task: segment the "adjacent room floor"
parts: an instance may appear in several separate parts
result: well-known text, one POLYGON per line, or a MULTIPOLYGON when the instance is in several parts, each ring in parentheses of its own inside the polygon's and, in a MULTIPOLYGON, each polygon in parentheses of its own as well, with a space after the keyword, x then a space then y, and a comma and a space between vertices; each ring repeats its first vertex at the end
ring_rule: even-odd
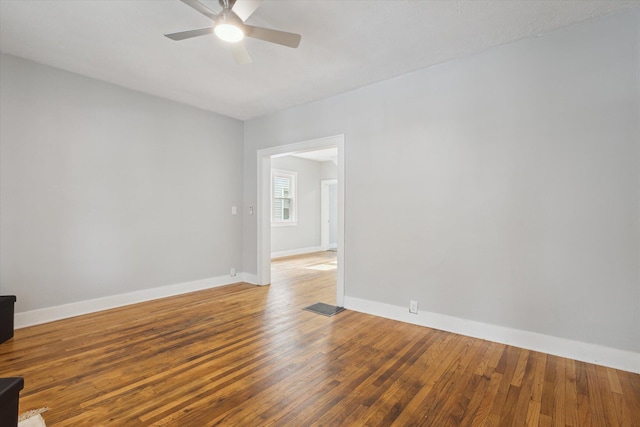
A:
POLYGON ((333 251, 324 251, 308 254, 272 259, 271 275, 271 286, 275 293, 286 293, 294 297, 302 298, 306 301, 317 302, 323 302, 329 304, 336 304, 336 283, 337 253, 333 251), (316 301, 311 301, 312 296, 316 296, 316 301))
POLYGON ((336 254, 321 253, 276 260, 273 264, 273 285, 264 287, 237 284, 143 303, 18 330, 12 340, 0 345, 0 376, 25 376, 25 388, 21 395, 20 412, 45 406, 52 408, 43 415, 49 426, 140 425, 199 426, 216 425, 399 425, 542 425, 599 426, 640 425, 640 375, 380 318, 348 310, 328 318, 301 309, 317 301, 335 303, 335 270, 330 269, 336 254))

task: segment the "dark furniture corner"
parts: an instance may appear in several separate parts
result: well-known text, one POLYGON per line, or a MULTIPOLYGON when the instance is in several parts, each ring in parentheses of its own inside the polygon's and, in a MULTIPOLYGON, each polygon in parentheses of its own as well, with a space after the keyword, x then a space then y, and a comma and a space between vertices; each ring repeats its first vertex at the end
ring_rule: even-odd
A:
POLYGON ((14 333, 14 307, 16 300, 16 296, 0 296, 0 344, 8 340, 13 337, 14 333))
POLYGON ((13 427, 17 426, 18 415, 19 393, 24 387, 24 381, 22 377, 11 377, 9 378, 0 378, 0 426, 5 427, 13 427))

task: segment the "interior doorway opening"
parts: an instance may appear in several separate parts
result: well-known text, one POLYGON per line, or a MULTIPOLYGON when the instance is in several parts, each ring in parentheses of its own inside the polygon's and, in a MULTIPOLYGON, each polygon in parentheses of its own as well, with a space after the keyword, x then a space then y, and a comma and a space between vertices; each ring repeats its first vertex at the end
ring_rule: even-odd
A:
MULTIPOLYGON (((272 251, 282 255, 287 255, 286 251, 274 251, 277 247, 272 247, 272 182, 271 178, 272 160, 294 155, 301 157, 309 156, 310 153, 334 149, 336 153, 335 160, 335 171, 336 177, 329 180, 318 180, 318 196, 322 200, 322 189, 325 185, 324 181, 334 181, 334 197, 335 213, 325 212, 320 204, 317 214, 319 221, 320 240, 317 245, 304 248, 309 252, 325 250, 331 249, 335 250, 336 289, 336 305, 342 307, 344 303, 344 147, 344 134, 330 137, 270 148, 257 151, 258 171, 258 207, 257 212, 258 234, 257 281, 259 285, 265 285, 271 283, 271 265, 272 251), (322 238, 323 232, 328 234, 328 240, 331 240, 331 229, 324 230, 322 226, 323 219, 329 221, 333 220, 335 226, 333 247, 322 238)), ((286 207, 295 206, 292 201, 287 201, 286 207)), ((289 190, 284 193, 288 198, 290 194, 289 190)), ((327 192, 326 197, 330 198, 331 194, 327 192)), ((287 219, 289 216, 291 211, 287 211, 287 219)), ((292 236, 296 233, 287 233, 292 236)))
POLYGON ((320 203, 321 211, 320 227, 321 241, 321 249, 329 251, 337 251, 337 227, 338 223, 337 218, 337 179, 325 179, 321 181, 321 199, 320 203))

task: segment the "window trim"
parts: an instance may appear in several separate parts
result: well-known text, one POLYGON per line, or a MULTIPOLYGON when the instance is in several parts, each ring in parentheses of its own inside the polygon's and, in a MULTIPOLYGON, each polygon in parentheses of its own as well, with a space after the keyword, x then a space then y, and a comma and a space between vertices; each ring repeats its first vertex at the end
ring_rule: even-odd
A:
POLYGON ((298 182, 298 175, 296 171, 293 171, 271 168, 270 197, 270 209, 271 225, 279 227, 282 226, 296 226, 298 222, 297 192, 298 182), (292 211, 291 216, 292 219, 284 221, 274 221, 274 178, 275 176, 285 177, 291 180, 291 193, 289 198, 291 201, 291 206, 292 211))

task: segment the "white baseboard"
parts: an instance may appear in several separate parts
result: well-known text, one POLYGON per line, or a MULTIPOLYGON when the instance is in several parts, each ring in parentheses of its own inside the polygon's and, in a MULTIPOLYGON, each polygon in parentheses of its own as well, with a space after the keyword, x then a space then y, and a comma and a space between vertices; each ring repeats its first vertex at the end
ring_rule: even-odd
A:
POLYGON ((640 353, 636 353, 542 334, 533 332, 509 328, 420 310, 417 315, 409 313, 408 308, 346 296, 345 297, 345 308, 373 315, 473 337, 572 359, 605 366, 636 373, 640 373, 640 353))
POLYGON ((301 248, 283 251, 272 252, 271 257, 272 259, 281 257, 297 255, 310 253, 323 251, 323 248, 320 246, 315 246, 313 247, 301 248))
POLYGON ((146 301, 182 294, 205 289, 228 285, 242 281, 245 277, 245 273, 239 273, 236 277, 222 276, 198 280, 189 282, 146 289, 128 293, 109 296, 29 311, 16 313, 14 317, 14 327, 17 329, 62 319, 95 312, 146 301))
POLYGON ((251 284, 256 285, 258 281, 257 279, 257 275, 249 273, 242 273, 242 280, 243 282, 251 284))

